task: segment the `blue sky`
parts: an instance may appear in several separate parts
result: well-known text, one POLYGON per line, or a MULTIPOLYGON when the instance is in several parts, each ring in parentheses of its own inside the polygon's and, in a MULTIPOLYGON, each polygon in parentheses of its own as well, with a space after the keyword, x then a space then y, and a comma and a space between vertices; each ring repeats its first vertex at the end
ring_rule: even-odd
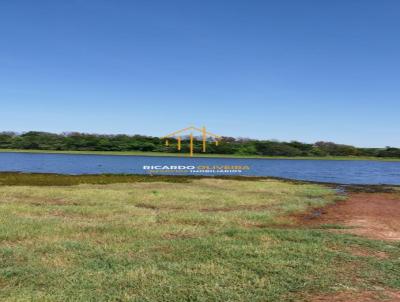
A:
POLYGON ((161 135, 190 125, 205 126, 220 135, 311 142, 323 140, 362 146, 400 146, 400 2, 396 0, 279 1, 257 0, 148 1, 120 0, 42 0, 32 1, 0 1, 0 130, 26 131, 35 130, 55 132, 76 131, 95 133, 116 133, 161 135))

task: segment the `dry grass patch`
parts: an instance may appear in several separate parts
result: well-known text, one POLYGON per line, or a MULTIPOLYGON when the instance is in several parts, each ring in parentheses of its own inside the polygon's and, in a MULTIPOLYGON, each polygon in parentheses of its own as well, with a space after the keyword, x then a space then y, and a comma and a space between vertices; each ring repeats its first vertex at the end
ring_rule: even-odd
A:
MULTIPOLYGON (((30 180, 40 182, 40 186, 23 186, 20 179, 12 179, 19 186, 0 186, 0 301, 247 301, 296 301, 303 293, 342 289, 346 287, 360 288, 381 283, 387 287, 400 288, 400 274, 397 270, 399 256, 397 244, 389 247, 385 244, 344 234, 333 234, 321 229, 296 229, 290 215, 335 202, 338 197, 333 190, 317 185, 292 183, 270 180, 243 181, 228 179, 195 178, 191 181, 167 182, 162 181, 113 183, 99 184, 111 180, 105 176, 86 178, 94 184, 84 184, 84 178, 70 180, 66 177, 56 180, 68 183, 80 182, 73 186, 45 186, 46 177, 30 180), (375 253, 387 253, 390 257, 379 259, 375 257, 358 257, 343 248, 352 246, 370 250, 375 253)), ((24 183, 31 181, 25 176, 24 183)))

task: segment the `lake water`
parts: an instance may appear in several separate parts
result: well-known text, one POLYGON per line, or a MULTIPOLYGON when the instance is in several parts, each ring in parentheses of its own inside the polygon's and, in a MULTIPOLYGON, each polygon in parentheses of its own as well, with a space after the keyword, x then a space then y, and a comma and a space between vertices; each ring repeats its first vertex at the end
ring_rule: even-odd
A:
MULTIPOLYGON (((215 158, 160 157, 138 156, 92 155, 52 154, 18 153, 9 152, 0 154, 0 171, 13 171, 37 173, 85 174, 115 173, 120 174, 148 174, 150 170, 144 170, 143 166, 154 166, 158 168, 175 166, 197 168, 193 170, 181 170, 178 174, 229 175, 269 176, 300 180, 349 184, 391 184, 400 185, 400 162, 364 161, 307 160, 263 159, 215 158), (222 166, 249 167, 240 172, 236 171, 219 172, 222 166), (209 167, 209 173, 196 171, 198 166, 209 167)), ((162 170, 164 174, 177 174, 175 170, 162 170)))

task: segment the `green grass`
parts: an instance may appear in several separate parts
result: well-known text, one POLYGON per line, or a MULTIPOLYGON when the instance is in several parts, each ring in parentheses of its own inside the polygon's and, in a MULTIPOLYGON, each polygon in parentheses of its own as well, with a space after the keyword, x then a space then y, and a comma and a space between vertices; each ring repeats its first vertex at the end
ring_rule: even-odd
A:
MULTIPOLYGON (((0 152, 38 153, 61 154, 82 154, 105 155, 135 156, 155 156, 178 157, 189 157, 189 153, 178 153, 156 152, 130 151, 66 151, 44 150, 6 149, 0 149, 0 152)), ((379 157, 357 156, 345 156, 307 157, 301 156, 297 157, 279 156, 271 156, 249 155, 221 154, 209 154, 195 153, 193 157, 230 158, 242 158, 265 159, 295 159, 318 160, 362 160, 385 161, 400 161, 400 158, 383 158, 379 157)))
POLYGON ((313 293, 371 289, 378 287, 400 289, 400 245, 334 233, 327 229, 297 227, 290 215, 334 202, 340 198, 329 188, 313 184, 300 184, 264 179, 248 181, 210 178, 169 178, 153 180, 132 178, 124 183, 111 183, 120 179, 98 176, 99 182, 94 184, 95 175, 87 179, 67 175, 59 185, 44 186, 45 179, 38 185, 0 185, 0 301, 300 301, 313 293), (351 250, 361 250, 368 254, 383 252, 388 256, 384 259, 368 256, 356 256, 351 250), (80 180, 78 186, 72 181, 68 183, 67 178, 80 180))

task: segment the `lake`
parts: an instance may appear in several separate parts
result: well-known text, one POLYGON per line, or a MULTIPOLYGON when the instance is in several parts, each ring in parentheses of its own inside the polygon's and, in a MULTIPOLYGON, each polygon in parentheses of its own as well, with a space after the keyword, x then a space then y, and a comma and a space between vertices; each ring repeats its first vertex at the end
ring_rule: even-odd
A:
POLYGON ((200 158, 145 156, 92 155, 25 153, 6 152, 0 154, 0 171, 28 172, 33 173, 85 174, 100 174, 104 173, 121 174, 158 174, 227 175, 268 176, 300 180, 348 184, 387 184, 400 185, 400 162, 337 160, 258 159, 220 158, 200 158), (152 167, 158 171, 148 170, 152 167), (148 167, 146 171, 143 166, 148 167))

